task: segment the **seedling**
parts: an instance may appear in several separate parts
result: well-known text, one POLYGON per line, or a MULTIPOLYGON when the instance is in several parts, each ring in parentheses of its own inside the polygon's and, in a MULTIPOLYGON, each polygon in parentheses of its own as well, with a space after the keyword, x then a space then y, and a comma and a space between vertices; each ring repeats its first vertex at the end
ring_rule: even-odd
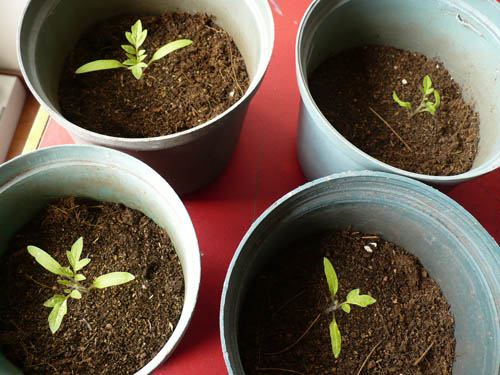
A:
POLYGON ((153 55, 148 63, 143 62, 147 55, 145 50, 140 48, 147 36, 147 29, 143 30, 141 21, 137 20, 135 24, 131 26, 131 31, 125 32, 125 37, 131 45, 120 45, 125 52, 127 59, 122 62, 114 59, 104 59, 92 61, 81 66, 74 72, 77 74, 86 73, 94 71, 113 69, 120 68, 125 68, 131 70, 136 79, 140 79, 143 72, 151 63, 164 57, 174 51, 181 48, 191 45, 193 42, 187 39, 180 39, 169 43, 159 48, 153 55))
POLYGON ((92 261, 88 258, 80 259, 83 247, 83 239, 81 236, 72 246, 71 251, 66 252, 71 267, 63 267, 52 257, 46 252, 38 247, 32 246, 27 247, 28 251, 43 268, 56 275, 63 277, 63 279, 58 279, 56 283, 66 286, 65 295, 57 294, 44 302, 44 306, 52 308, 48 318, 50 330, 53 334, 58 330, 67 311, 67 302, 69 298, 78 299, 82 298, 82 293, 89 293, 93 288, 101 289, 126 283, 135 279, 135 276, 127 272, 114 272, 102 275, 96 278, 90 287, 85 287, 79 283, 87 278, 78 272, 92 261))
POLYGON ((333 312, 333 319, 329 327, 332 349, 335 358, 338 358, 341 350, 341 334, 335 318, 335 313, 339 308, 349 314, 351 310, 351 305, 357 305, 361 307, 365 307, 376 302, 374 298, 368 295, 360 295, 360 289, 351 290, 348 294, 344 302, 340 303, 336 297, 338 289, 338 279, 334 268, 331 262, 325 257, 324 260, 324 270, 330 292, 332 298, 333 304, 328 307, 327 312, 333 312))
POLYGON ((430 76, 426 75, 423 80, 423 84, 420 90, 423 93, 423 97, 418 107, 412 109, 411 103, 400 100, 395 91, 393 91, 393 100, 397 103, 402 107, 406 108, 411 119, 415 114, 423 112, 428 112, 434 115, 437 109, 440 104, 440 96, 438 92, 432 86, 432 82, 430 76), (428 97, 430 94, 434 94, 435 103, 428 101, 428 97))

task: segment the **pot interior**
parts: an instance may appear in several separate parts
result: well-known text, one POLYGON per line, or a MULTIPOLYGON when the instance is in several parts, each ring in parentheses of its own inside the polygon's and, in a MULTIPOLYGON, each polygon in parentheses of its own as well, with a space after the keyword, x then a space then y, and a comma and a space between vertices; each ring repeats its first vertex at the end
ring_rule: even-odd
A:
POLYGON ((351 227, 353 231, 372 233, 397 244, 418 257, 432 278, 439 284, 455 318, 456 357, 453 369, 453 375, 497 375, 500 363, 500 324, 499 320, 500 292, 500 255, 498 246, 493 240, 468 213, 444 195, 424 185, 405 178, 394 178, 387 174, 365 172, 358 177, 325 178, 306 185, 277 202, 256 221, 242 241, 228 272, 223 293, 221 319, 223 350, 230 374, 244 374, 239 356, 237 330, 241 305, 251 282, 269 260, 297 240, 306 236, 332 230, 343 230, 351 227))
MULTIPOLYGON (((369 44, 384 45, 421 53, 427 57, 441 61, 463 90, 464 99, 480 114, 480 140, 477 154, 472 170, 486 169, 490 170, 500 166, 500 107, 495 105, 500 93, 500 70, 497 63, 500 57, 500 4, 492 0, 488 1, 464 0, 459 1, 443 0, 381 0, 375 1, 353 0, 336 0, 332 1, 315 1, 304 18, 297 45, 299 76, 307 88, 307 77, 328 57, 343 50, 369 44)), ((309 91, 307 101, 314 103, 309 91)))

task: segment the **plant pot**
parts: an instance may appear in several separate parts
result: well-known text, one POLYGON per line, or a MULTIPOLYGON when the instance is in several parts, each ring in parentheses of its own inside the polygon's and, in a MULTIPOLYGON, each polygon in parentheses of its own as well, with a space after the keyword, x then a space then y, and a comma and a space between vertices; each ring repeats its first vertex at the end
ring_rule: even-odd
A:
MULTIPOLYGON (((200 255, 196 235, 188 214, 180 199, 169 185, 152 169, 140 161, 120 152, 96 146, 78 146, 71 145, 53 147, 39 150, 16 158, 0 166, 0 224, 3 228, 0 234, 0 254, 5 251, 10 238, 19 228, 32 219, 35 214, 48 202, 59 197, 75 196, 119 203, 142 212, 167 231, 181 262, 184 278, 184 304, 180 319, 171 336, 155 357, 136 374, 149 374, 169 356, 177 345, 188 327, 196 303, 200 280, 200 255)), ((20 373, 0 354, 0 372, 12 374, 20 373)))
POLYGON ((499 31, 495 25, 500 21, 500 5, 494 0, 481 1, 465 0, 458 3, 450 0, 428 1, 410 1, 384 0, 373 2, 359 0, 339 1, 315 0, 306 12, 299 28, 296 45, 296 70, 301 99, 297 143, 299 161, 306 178, 310 180, 331 174, 345 171, 368 170, 391 172, 435 184, 456 184, 489 172, 500 166, 500 110, 495 107, 495 99, 500 93, 500 88, 490 84, 498 78, 500 73, 494 63, 500 54, 499 31), (308 85, 308 77, 328 56, 346 49, 368 44, 385 45, 421 53, 430 58, 436 57, 443 62, 454 79, 464 90, 466 101, 476 100, 473 104, 480 117, 480 138, 477 155, 471 170, 454 176, 433 176, 414 173, 393 167, 374 158, 357 148, 343 137, 326 119, 313 100, 308 85))
POLYGON ((160 173, 180 195, 192 192, 207 184, 222 173, 232 156, 238 140, 249 103, 259 87, 270 60, 274 39, 274 28, 271 9, 265 0, 235 2, 228 0, 215 1, 203 0, 188 2, 177 0, 160 0, 145 2, 112 0, 104 2, 96 0, 84 3, 74 2, 69 3, 54 0, 42 2, 32 1, 25 8, 18 35, 19 57, 22 72, 28 85, 36 98, 56 121, 66 129, 77 143, 100 145, 124 151, 144 161, 160 173), (214 15, 217 23, 231 35, 244 58, 250 78, 250 85, 243 97, 226 111, 200 126, 174 134, 151 138, 123 138, 106 136, 86 130, 66 120, 61 114, 57 95, 59 79, 64 60, 83 31, 92 24, 118 14, 157 14, 180 10, 192 13, 203 12, 214 15))
POLYGON ((331 230, 345 230, 352 224, 352 230, 376 234, 388 241, 395 243, 417 256, 429 274, 439 285, 450 306, 455 319, 456 359, 453 368, 453 375, 498 375, 500 363, 500 324, 499 320, 500 286, 500 248, 475 219, 456 203, 441 193, 421 183, 404 177, 378 172, 366 171, 334 175, 316 180, 296 189, 276 202, 257 219, 242 240, 232 260, 223 287, 220 318, 222 348, 229 374, 244 374, 238 347, 238 325, 242 304, 254 278, 277 253, 303 237, 331 230))

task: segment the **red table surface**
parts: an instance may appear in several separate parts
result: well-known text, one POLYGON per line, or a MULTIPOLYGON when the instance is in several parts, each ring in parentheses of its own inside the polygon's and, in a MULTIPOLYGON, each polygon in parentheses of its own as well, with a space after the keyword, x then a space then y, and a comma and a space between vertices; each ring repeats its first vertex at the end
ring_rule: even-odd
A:
MULTIPOLYGON (((192 219, 198 238, 202 259, 202 275, 198 301, 193 319, 183 340, 168 361, 155 371, 155 375, 227 374, 221 350, 218 319, 222 287, 227 268, 240 241, 253 221, 273 202, 291 190, 305 183, 296 155, 295 142, 297 130, 299 95, 295 72, 295 39, 298 25, 311 0, 294 0, 278 5, 277 0, 270 0, 275 22, 275 46, 271 62, 261 87, 250 105, 241 136, 233 159, 221 177, 200 192, 185 197, 183 201, 192 219)), ((500 215, 500 169, 474 180, 454 187, 441 189, 473 215, 499 243, 500 237, 498 219, 500 215)), ((41 143, 41 147, 73 143, 67 132, 51 119, 41 143)))

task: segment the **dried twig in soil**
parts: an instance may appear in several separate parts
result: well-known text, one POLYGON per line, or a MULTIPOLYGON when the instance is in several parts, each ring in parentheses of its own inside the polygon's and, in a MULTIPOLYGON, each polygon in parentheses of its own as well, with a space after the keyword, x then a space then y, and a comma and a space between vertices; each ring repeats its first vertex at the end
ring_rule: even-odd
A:
POLYGON ((435 340, 433 340, 431 344, 429 346, 418 359, 414 361, 413 366, 417 366, 424 358, 431 349, 435 343, 435 340))
POLYGON ((378 346, 384 341, 382 340, 375 345, 367 356, 356 374, 356 375, 360 375, 361 372, 371 356, 375 351, 378 346))
POLYGON ((390 127, 389 128, 398 138, 406 147, 410 152, 414 152, 413 151, 411 148, 402 138, 392 127, 388 122, 371 107, 368 107, 372 113, 373 112, 386 126, 390 127))
POLYGON ((321 317, 321 313, 318 314, 318 315, 305 331, 296 341, 287 347, 282 350, 276 352, 268 353, 263 353, 266 355, 274 355, 283 353, 289 350, 299 343, 307 334, 312 328, 319 319, 321 317))

